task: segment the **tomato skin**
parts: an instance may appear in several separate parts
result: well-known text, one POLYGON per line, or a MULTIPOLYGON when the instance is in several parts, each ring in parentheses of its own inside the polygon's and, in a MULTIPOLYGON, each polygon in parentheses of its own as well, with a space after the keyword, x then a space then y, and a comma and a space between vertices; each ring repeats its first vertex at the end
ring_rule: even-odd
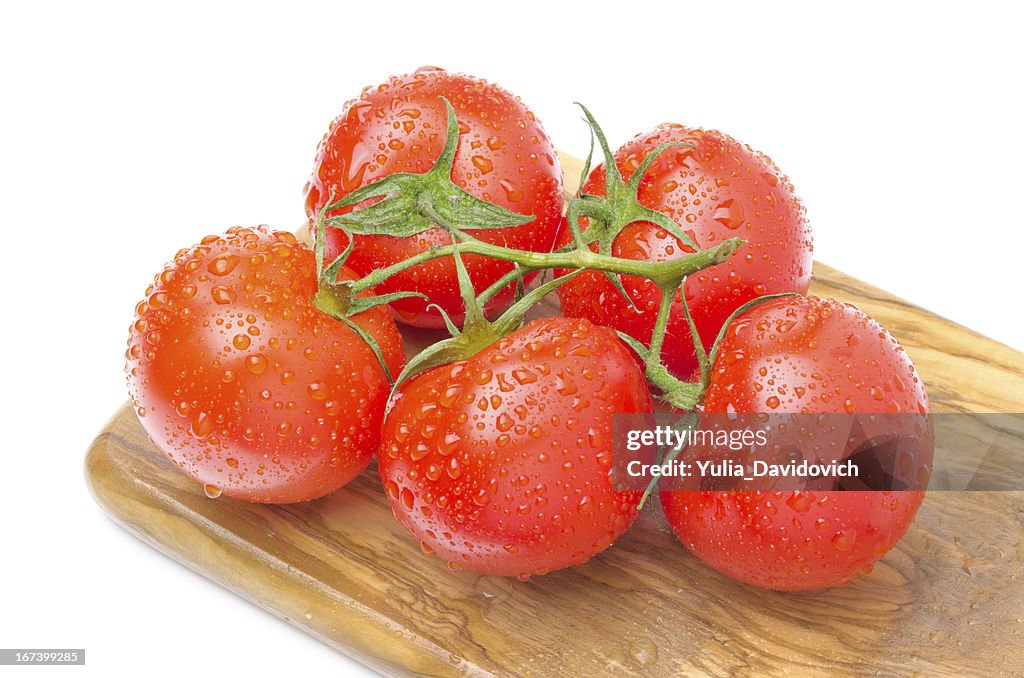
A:
MULTIPOLYGON (((689 277, 685 286, 686 299, 699 333, 707 347, 731 313, 743 303, 766 294, 807 291, 812 269, 812 243, 803 205, 795 195, 791 184, 769 158, 721 133, 666 123, 634 138, 615 153, 616 164, 626 181, 649 152, 664 142, 692 143, 696 148, 668 148, 644 174, 638 195, 641 205, 664 213, 678 223, 702 249, 736 236, 747 241, 728 261, 689 277)), ((558 289, 564 315, 587 318, 596 323, 616 328, 649 345, 661 296, 657 287, 646 279, 622 275, 621 280, 640 312, 636 312, 602 274, 588 270, 558 289)), ((678 240, 650 222, 636 222, 623 228, 613 244, 613 255, 632 259, 658 261, 677 258, 693 249, 682 246, 678 240)), ((663 362, 678 378, 689 379, 697 366, 692 341, 677 293, 665 336, 663 362)), ((584 182, 583 193, 604 195, 605 169, 602 164, 593 170, 584 182)), ((559 247, 572 241, 568 227, 560 235, 559 247)), ((585 231, 590 223, 581 219, 581 228, 585 231)))
MULTIPOLYGON (((259 229, 235 228, 182 251, 159 274, 136 309, 126 355, 129 392, 142 424, 156 446, 195 480, 226 495, 254 502, 288 503, 318 498, 347 483, 367 465, 378 449, 380 424, 390 385, 371 350, 354 331, 316 309, 310 300, 318 288, 313 252, 289 233, 259 229)), ((393 370, 404 365, 399 334, 385 310, 374 309, 356 319, 377 338, 393 370)))
POLYGON ((643 375, 629 353, 611 331, 580 319, 553 318, 537 320, 467 360, 431 369, 402 386, 384 422, 379 470, 396 518, 419 540, 424 551, 446 560, 450 566, 490 575, 524 577, 582 563, 611 544, 635 520, 640 492, 615 492, 611 478, 612 413, 651 411, 651 400, 643 375))
MULTIPOLYGON (((446 113, 440 97, 448 98, 460 122, 460 141, 451 180, 472 195, 537 220, 522 226, 483 231, 471 231, 478 239, 520 249, 550 252, 561 224, 562 196, 561 172, 556 151, 535 116, 519 99, 502 88, 478 79, 433 68, 422 68, 411 74, 393 77, 378 87, 365 89, 359 99, 348 102, 340 116, 332 122, 317 151, 312 177, 306 187, 306 213, 314 217, 334 193, 335 200, 379 179, 398 172, 423 173, 432 167, 445 143, 446 113)), ((413 290, 429 295, 430 301, 410 297, 390 304, 396 318, 404 323, 422 327, 444 327, 440 314, 426 305, 436 302, 459 324, 464 313, 453 260, 449 257, 428 262, 397 275, 379 286, 379 293, 413 290)), ((451 236, 439 227, 412 237, 356 236, 356 247, 346 264, 361 274, 406 259, 435 245, 451 245, 451 236)), ((510 264, 469 254, 464 260, 476 290, 481 291, 512 269, 510 264)), ((327 230, 327 254, 330 259, 342 252, 348 240, 341 230, 327 230)), ((502 307, 512 301, 512 286, 493 300, 488 309, 502 307)))
MULTIPOLYGON (((886 413, 925 414, 930 410, 924 386, 909 357, 891 334, 852 305, 813 297, 787 297, 762 304, 741 316, 727 330, 705 398, 706 412, 777 413, 886 413)), ((795 491, 680 492, 664 491, 659 494, 669 523, 682 542, 700 559, 718 571, 749 584, 777 590, 819 589, 845 584, 869 569, 902 537, 924 499, 924 491, 871 492, 795 491)))

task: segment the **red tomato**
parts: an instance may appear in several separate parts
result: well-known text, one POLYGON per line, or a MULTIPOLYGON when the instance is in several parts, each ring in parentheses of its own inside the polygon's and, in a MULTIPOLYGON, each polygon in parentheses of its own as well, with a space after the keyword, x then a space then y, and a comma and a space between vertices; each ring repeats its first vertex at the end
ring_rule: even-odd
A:
MULTIPOLYGON (((736 236, 747 241, 728 261, 689 277, 685 286, 687 302, 702 339, 708 346, 730 314, 745 302, 761 295, 784 292, 806 293, 811 274, 811 236, 802 205, 793 192, 793 187, 769 158, 721 133, 665 124, 638 136, 615 152, 616 164, 626 181, 648 153, 662 143, 683 141, 696 147, 669 148, 651 165, 640 185, 638 196, 641 205, 662 212, 678 223, 702 249, 711 246, 736 236)), ((639 277, 621 276, 622 283, 639 311, 634 310, 602 273, 586 271, 558 289, 563 313, 615 328, 649 345, 660 300, 660 291, 651 281, 639 277)), ((634 222, 620 231, 613 245, 613 255, 626 258, 659 261, 679 257, 693 250, 651 222, 634 222)), ((692 341, 680 302, 673 306, 665 338, 662 361, 678 378, 689 379, 697 365, 692 341)), ((605 195, 605 174, 603 164, 592 171, 583 185, 584 194, 605 195)), ((572 242, 567 228, 561 234, 560 245, 572 242)), ((581 220, 582 231, 590 225, 581 220)))
MULTIPOLYGON (((909 357, 891 334, 852 305, 813 297, 786 297, 759 305, 732 322, 721 345, 704 402, 706 413, 899 413, 920 415, 929 412, 926 391, 909 357)), ((669 522, 679 538, 697 556, 716 570, 747 583, 778 590, 816 589, 844 584, 866 571, 902 537, 924 498, 924 491, 793 491, 681 492, 663 491, 660 496, 669 522)))
MULTIPOLYGON (((259 229, 232 228, 224 235, 206 237, 199 245, 180 251, 156 278, 137 307, 126 353, 129 391, 141 421, 156 446, 214 496, 220 493, 254 502, 286 503, 318 498, 347 483, 367 465, 379 447, 379 429, 390 386, 370 347, 352 330, 318 310, 310 301, 318 287, 313 252, 289 233, 259 229)), ((399 333, 385 310, 373 309, 355 319, 376 338, 395 375, 404 363, 399 333)))
POLYGON ((611 331, 580 319, 538 319, 469 359, 427 370, 401 387, 384 422, 379 470, 396 517, 420 542, 423 550, 447 561, 452 567, 493 575, 526 577, 584 562, 610 545, 635 520, 640 492, 616 492, 611 480, 612 413, 650 412, 651 400, 642 374, 628 351, 611 331))
MULTIPOLYGON (((317 152, 312 178, 306 186, 306 212, 313 217, 334 194, 335 200, 391 174, 402 172, 423 173, 433 166, 445 142, 446 112, 441 97, 449 99, 460 125, 460 141, 451 180, 475 196, 521 214, 534 216, 536 220, 523 226, 472 232, 480 240, 532 251, 551 251, 560 226, 562 203, 561 172, 555 150, 534 114, 516 97, 497 86, 478 79, 433 68, 425 68, 364 91, 359 99, 348 102, 340 116, 332 123, 317 152)), ((379 292, 420 291, 430 299, 408 298, 390 304, 397 318, 408 324, 425 327, 443 327, 441 315, 426 305, 436 303, 461 325, 464 311, 452 258, 430 261, 393 277, 379 286, 379 292)), ((355 236, 356 246, 347 264, 361 275, 408 258, 435 245, 450 245, 452 237, 439 227, 412 237, 355 236)), ((512 269, 510 264, 469 254, 464 260, 475 288, 480 292, 512 269)), ((327 230, 327 258, 339 255, 348 241, 342 230, 327 230)), ((514 287, 492 300, 492 309, 509 304, 514 287)))

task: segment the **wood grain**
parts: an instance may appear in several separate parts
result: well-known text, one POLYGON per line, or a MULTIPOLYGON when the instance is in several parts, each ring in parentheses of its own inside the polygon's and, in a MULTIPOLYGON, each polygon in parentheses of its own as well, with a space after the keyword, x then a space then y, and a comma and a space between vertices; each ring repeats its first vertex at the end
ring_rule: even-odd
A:
MULTIPOLYGON (((1024 492, 931 492, 905 538, 868 574, 847 587, 820 592, 782 594, 743 586, 704 567, 646 514, 616 544, 584 566, 523 582, 448 571, 440 560, 424 555, 391 515, 373 466, 343 490, 316 502, 280 507, 250 505, 223 497, 212 501, 153 448, 127 404, 113 416, 87 452, 86 475, 95 498, 114 520, 147 543, 379 671, 392 675, 611 676, 742 675, 1024 675, 1024 492)), ((1024 412, 1024 355, 818 263, 811 292, 853 301, 900 337, 925 379, 936 412, 1024 412)), ((580 162, 562 155, 568 181, 578 178, 580 162)), ((408 337, 411 348, 431 340, 431 333, 415 332, 408 337)))

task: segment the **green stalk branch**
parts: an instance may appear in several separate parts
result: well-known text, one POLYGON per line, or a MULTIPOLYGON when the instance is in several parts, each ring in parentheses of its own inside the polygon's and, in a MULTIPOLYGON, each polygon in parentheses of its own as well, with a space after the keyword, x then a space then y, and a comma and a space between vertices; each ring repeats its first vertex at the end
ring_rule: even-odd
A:
POLYGON ((600 254, 587 249, 547 253, 519 250, 481 241, 462 232, 461 241, 450 245, 432 247, 403 261, 375 270, 353 283, 353 292, 357 294, 381 283, 396 274, 425 262, 454 255, 457 250, 460 255, 475 254, 518 264, 526 271, 555 268, 575 269, 579 268, 647 278, 659 286, 677 286, 684 277, 723 262, 745 242, 737 238, 729 239, 714 247, 686 255, 677 259, 662 261, 641 261, 600 254))

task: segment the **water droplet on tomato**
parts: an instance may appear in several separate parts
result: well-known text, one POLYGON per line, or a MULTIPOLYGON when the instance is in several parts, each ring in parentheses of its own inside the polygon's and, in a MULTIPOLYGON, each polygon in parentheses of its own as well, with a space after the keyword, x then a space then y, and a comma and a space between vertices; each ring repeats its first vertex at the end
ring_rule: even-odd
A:
POLYGON ((517 202, 523 199, 524 195, 523 191, 518 188, 514 183, 506 179, 502 179, 499 183, 505 194, 507 199, 511 202, 517 202))
POLYGON ((850 550, 855 544, 857 534, 855 530, 851 529, 839 530, 832 538, 832 544, 837 550, 844 551, 850 550))
POLYGON ((811 505, 811 499, 806 493, 797 491, 785 500, 788 506, 795 511, 800 512, 804 512, 808 511, 811 505))
POLYGON ((307 388, 307 392, 312 399, 321 401, 326 399, 329 391, 328 385, 323 381, 312 381, 307 388))
POLYGON ((735 203, 732 199, 728 199, 718 205, 714 214, 713 219, 721 223, 727 228, 731 230, 737 229, 744 224, 744 215, 742 205, 735 203))
POLYGON ((472 164, 484 174, 490 173, 493 169, 493 164, 488 158, 478 155, 473 155, 471 159, 472 164))
POLYGON ((430 451, 430 447, 421 441, 420 441, 411 449, 409 454, 412 461, 418 461, 426 457, 430 451))
POLYGON ((148 299, 148 304, 152 310, 156 310, 166 305, 168 298, 167 292, 159 291, 150 295, 148 299))
POLYGON ((584 495, 578 503, 577 508, 580 513, 587 514, 591 514, 594 509, 594 501, 590 495, 584 495))
POLYGON ((215 303, 225 305, 234 303, 236 299, 236 295, 229 287, 223 286, 216 286, 211 289, 211 296, 215 302, 215 303))
POLYGON ((198 438, 204 438, 210 434, 214 428, 214 421, 212 417, 204 412, 199 411, 192 419, 190 425, 190 431, 192 435, 198 438))
POLYGON ((452 456, 449 460, 448 464, 446 466, 446 472, 451 479, 457 479, 462 475, 462 470, 457 457, 452 456))
POLYGON ((437 446, 438 451, 441 455, 448 456, 452 455, 456 450, 458 444, 461 440, 460 436, 453 432, 448 432, 442 439, 438 441, 437 446))
POLYGON ((238 255, 228 254, 215 257, 209 264, 207 269, 211 274, 219 276, 225 276, 232 272, 239 262, 238 255))
POLYGON ((537 376, 530 370, 522 368, 518 368, 512 371, 513 378, 521 385, 533 383, 537 381, 537 376))
POLYGON ((261 354, 251 354, 246 357, 244 362, 247 369, 254 374, 259 375, 265 372, 268 366, 268 361, 266 357, 261 354))

